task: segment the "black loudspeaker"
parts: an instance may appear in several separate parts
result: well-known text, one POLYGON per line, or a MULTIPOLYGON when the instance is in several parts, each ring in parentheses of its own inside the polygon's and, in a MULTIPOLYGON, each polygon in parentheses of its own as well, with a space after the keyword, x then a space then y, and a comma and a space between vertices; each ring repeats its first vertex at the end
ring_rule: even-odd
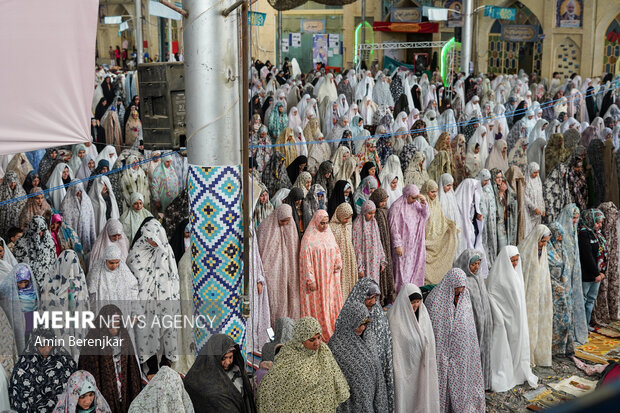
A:
POLYGON ((459 43, 463 42, 462 41, 462 28, 460 27, 455 27, 454 31, 455 35, 455 41, 459 43))

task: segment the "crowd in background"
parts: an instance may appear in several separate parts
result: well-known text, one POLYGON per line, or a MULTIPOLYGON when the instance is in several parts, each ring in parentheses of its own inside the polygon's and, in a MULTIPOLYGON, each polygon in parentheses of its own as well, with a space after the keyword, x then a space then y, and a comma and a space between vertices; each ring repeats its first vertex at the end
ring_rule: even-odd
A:
MULTIPOLYGON (((554 356, 570 357, 593 329, 618 320, 618 233, 620 121, 619 84, 611 75, 595 78, 540 79, 533 74, 458 76, 444 82, 437 72, 353 70, 338 74, 318 70, 303 75, 294 61, 280 69, 256 60, 250 72, 250 193, 252 197, 249 284, 250 313, 243 344, 223 334, 212 335, 198 353, 192 332, 163 328, 145 330, 99 324, 88 332, 66 329, 59 333, 87 338, 119 337, 123 343, 109 348, 41 346, 41 339, 51 339, 59 332, 33 328, 33 313, 38 310, 94 311, 99 321, 112 316, 158 313, 161 303, 191 302, 193 294, 186 158, 178 151, 145 150, 135 72, 115 73, 97 68, 90 143, 0 156, 0 323, 3 327, 0 378, 0 408, 20 412, 87 412, 202 411, 477 412, 485 410, 485 391, 504 392, 522 384, 538 385, 531 366, 550 366, 554 356), (261 362, 248 370, 242 347, 261 362), (126 303, 146 302, 138 311, 126 303)), ((179 305, 180 313, 192 315, 195 309, 179 305)))

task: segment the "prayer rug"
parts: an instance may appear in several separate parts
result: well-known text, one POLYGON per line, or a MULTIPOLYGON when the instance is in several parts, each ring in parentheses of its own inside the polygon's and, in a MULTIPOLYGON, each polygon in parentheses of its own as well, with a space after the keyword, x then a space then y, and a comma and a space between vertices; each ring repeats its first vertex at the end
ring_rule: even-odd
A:
POLYGON ((577 397, 590 393, 596 389, 597 381, 590 380, 582 378, 578 376, 572 376, 563 380, 558 383, 550 383, 549 386, 558 391, 561 391, 577 397))
POLYGON ((616 361, 619 359, 609 358, 606 355, 609 351, 620 346, 620 339, 612 338, 593 332, 590 332, 588 339, 588 343, 575 348, 575 355, 580 358, 592 362, 602 364, 616 361))
POLYGON ((189 165, 189 207, 190 211, 193 284, 193 299, 197 314, 205 318, 202 328, 195 328, 196 343, 200 352, 210 335, 219 333, 228 335, 243 348, 245 343, 245 320, 242 313, 243 261, 242 257, 243 243, 243 217, 241 207, 241 166, 202 167, 189 165))

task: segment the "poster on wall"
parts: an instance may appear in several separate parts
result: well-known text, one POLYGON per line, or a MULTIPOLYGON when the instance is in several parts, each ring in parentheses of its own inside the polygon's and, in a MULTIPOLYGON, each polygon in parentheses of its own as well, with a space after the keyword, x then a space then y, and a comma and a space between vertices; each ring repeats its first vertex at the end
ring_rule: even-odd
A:
POLYGON ((322 63, 323 65, 327 65, 328 51, 328 34, 314 34, 313 37, 313 65, 316 65, 318 63, 322 63))
POLYGON ((462 0, 446 0, 444 7, 449 10, 448 13, 447 27, 463 27, 463 16, 462 11, 463 9, 462 4, 462 0))
POLYGON ((579 28, 582 26, 583 14, 583 0, 557 0, 556 9, 556 27, 575 28, 579 28))

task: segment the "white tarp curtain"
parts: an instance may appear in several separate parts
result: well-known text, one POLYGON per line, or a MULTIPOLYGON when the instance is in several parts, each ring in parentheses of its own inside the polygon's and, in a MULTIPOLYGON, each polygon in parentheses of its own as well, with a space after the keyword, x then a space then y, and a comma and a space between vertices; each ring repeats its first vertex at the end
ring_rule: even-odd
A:
POLYGON ((94 91, 94 78, 96 35, 98 19, 98 0, 0 0, 0 48, 2 55, 0 71, 0 154, 24 152, 36 149, 78 143, 90 140, 91 103, 94 91))

